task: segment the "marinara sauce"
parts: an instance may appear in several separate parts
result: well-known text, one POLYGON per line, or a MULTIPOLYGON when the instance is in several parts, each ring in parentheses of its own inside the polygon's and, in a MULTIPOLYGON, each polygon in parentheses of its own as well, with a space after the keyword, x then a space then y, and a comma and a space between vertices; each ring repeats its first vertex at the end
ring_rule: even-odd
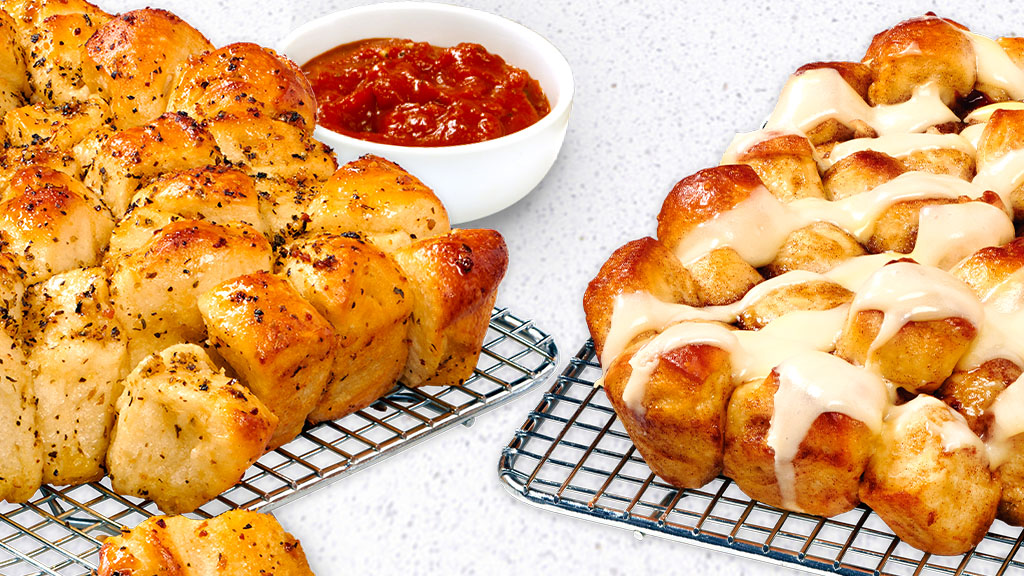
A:
POLYGON ((500 137, 526 128, 550 112, 550 105, 538 82, 524 70, 511 66, 478 44, 464 43, 448 48, 403 39, 377 38, 341 45, 315 58, 302 67, 310 81, 318 102, 318 122, 328 129, 359 139, 395 145, 430 147, 475 143, 500 137))

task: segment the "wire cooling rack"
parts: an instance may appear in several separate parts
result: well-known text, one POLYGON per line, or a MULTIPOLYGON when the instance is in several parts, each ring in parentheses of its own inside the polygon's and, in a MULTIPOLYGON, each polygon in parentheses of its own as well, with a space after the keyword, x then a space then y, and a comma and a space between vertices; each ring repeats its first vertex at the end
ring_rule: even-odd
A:
MULTIPOLYGON (((459 386, 409 388, 401 385, 370 407, 342 419, 307 428, 298 439, 266 455, 247 471, 242 481, 196 512, 196 517, 209 517, 234 508, 268 511, 403 450, 453 425, 472 423, 474 417, 508 401, 547 379, 557 363, 557 350, 553 339, 528 321, 520 319, 504 309, 495 309, 474 376, 459 386)), ((152 502, 115 495, 107 481, 72 487, 43 487, 28 504, 0 504, 0 574, 7 576, 50 575, 77 576, 91 573, 96 568, 98 551, 105 536, 118 533, 122 526, 132 526, 159 512, 152 502)))
POLYGON ((514 496, 538 507, 631 530, 639 537, 649 534, 816 573, 856 575, 948 575, 995 576, 1024 573, 1024 554, 1019 553, 1024 534, 1020 530, 996 521, 984 541, 966 555, 950 557, 930 556, 900 541, 875 514, 863 506, 831 519, 788 512, 752 501, 727 478, 719 478, 698 490, 677 490, 654 475, 637 452, 602 391, 593 384, 602 374, 590 341, 578 353, 502 453, 498 473, 514 496))

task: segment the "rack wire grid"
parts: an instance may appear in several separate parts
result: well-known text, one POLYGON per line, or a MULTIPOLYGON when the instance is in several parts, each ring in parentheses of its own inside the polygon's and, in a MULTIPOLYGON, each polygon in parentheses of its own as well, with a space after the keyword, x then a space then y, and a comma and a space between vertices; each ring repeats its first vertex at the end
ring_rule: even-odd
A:
MULTIPOLYGON (((535 327, 532 321, 520 319, 505 309, 494 309, 476 373, 461 386, 409 388, 400 384, 370 407, 341 419, 309 427, 290 443, 263 456, 238 483, 192 515, 204 519, 234 508, 268 511, 406 449, 456 424, 470 425, 477 416, 515 398, 547 379, 556 366, 558 353, 552 337, 535 327)), ((108 480, 71 487, 44 487, 26 504, 0 504, 0 574, 7 576, 77 576, 90 573, 97 568, 98 554, 104 538, 160 512, 152 502, 114 494, 108 480)))
POLYGON ((976 548, 961 556, 931 556, 899 540, 878 516, 863 505, 839 516, 826 518, 784 511, 750 500, 731 480, 721 477, 698 490, 677 490, 655 475, 637 452, 602 390, 593 385, 602 374, 591 342, 586 343, 502 452, 498 470, 502 481, 515 497, 541 508, 631 530, 639 538, 649 534, 814 573, 857 575, 940 575, 1001 576, 1005 574, 1024 574, 1024 558, 1020 552, 1024 533, 997 520, 986 537, 976 548))

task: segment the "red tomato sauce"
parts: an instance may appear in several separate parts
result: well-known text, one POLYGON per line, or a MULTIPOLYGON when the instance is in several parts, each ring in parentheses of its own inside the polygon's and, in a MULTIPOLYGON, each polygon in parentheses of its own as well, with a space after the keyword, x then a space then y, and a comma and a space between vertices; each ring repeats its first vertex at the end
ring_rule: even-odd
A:
POLYGON ((396 145, 430 147, 475 143, 500 137, 528 127, 550 112, 550 105, 538 82, 524 70, 510 66, 478 44, 464 43, 447 49, 412 40, 377 38, 341 45, 313 59, 302 67, 310 81, 318 102, 318 122, 328 129, 363 140, 396 145))

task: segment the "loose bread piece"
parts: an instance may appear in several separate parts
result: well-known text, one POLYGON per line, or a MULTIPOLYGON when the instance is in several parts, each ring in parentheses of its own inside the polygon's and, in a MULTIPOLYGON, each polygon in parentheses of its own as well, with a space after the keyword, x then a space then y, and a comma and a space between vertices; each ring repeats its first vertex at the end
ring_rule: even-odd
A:
POLYGON ((107 539, 100 552, 99 576, 157 576, 161 575, 244 576, 271 574, 275 576, 312 576, 300 543, 283 529, 273 516, 244 510, 232 510, 207 520, 194 520, 179 516, 161 516, 149 518, 132 529, 124 529, 121 534, 107 539))

